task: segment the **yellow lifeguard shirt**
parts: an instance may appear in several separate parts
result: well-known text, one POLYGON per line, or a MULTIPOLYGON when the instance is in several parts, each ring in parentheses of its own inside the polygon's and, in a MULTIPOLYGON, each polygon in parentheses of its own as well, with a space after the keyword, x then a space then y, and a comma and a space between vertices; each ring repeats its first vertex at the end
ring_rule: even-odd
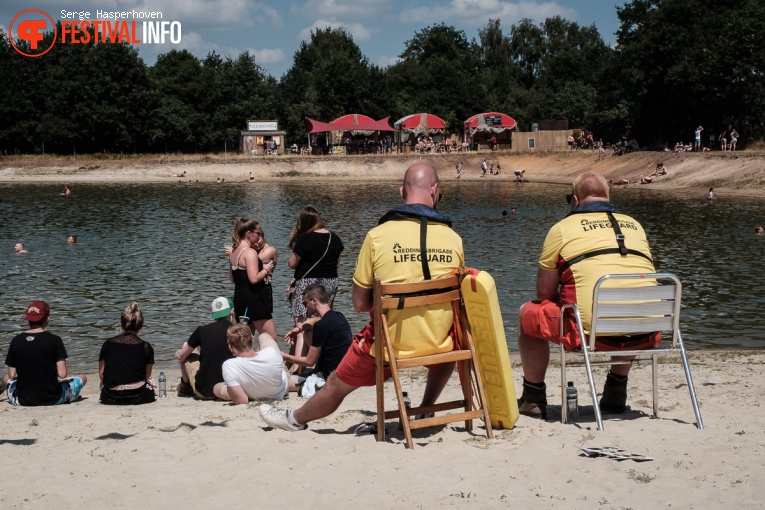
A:
MULTIPOLYGON (((366 236, 357 259, 353 281, 358 286, 367 289, 373 289, 375 276, 384 283, 417 282, 424 280, 420 255, 420 219, 398 219, 388 221, 370 230, 366 236)), ((393 346, 398 358, 404 358, 450 351, 453 345, 448 333, 453 321, 453 313, 451 303, 440 305, 388 311, 389 329, 393 346)), ((428 221, 427 238, 427 256, 431 277, 435 279, 451 275, 453 270, 464 266, 464 257, 462 241, 459 235, 446 225, 428 221)))
MULTIPOLYGON (((615 231, 606 212, 589 212, 572 214, 554 225, 547 234, 539 260, 539 268, 560 271, 565 265, 583 254, 601 249, 618 248, 615 231)), ((639 255, 631 254, 624 256, 617 252, 593 256, 572 264, 560 273, 559 304, 576 303, 581 315, 585 334, 590 331, 593 290, 598 279, 607 274, 650 273, 655 272, 652 261, 639 255)), ((625 247, 651 257, 648 241, 644 229, 635 219, 623 214, 613 213, 624 236, 625 247)), ((655 280, 619 280, 619 287, 635 287, 656 285, 655 280)), ((612 286, 617 282, 608 282, 605 286, 612 286)))

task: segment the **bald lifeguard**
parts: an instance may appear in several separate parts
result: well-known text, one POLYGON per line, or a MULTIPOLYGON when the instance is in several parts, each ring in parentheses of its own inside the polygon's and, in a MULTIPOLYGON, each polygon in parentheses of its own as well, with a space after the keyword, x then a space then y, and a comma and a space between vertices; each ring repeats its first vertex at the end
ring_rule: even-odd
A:
POLYGON ((609 202, 610 198, 608 183, 604 177, 594 172, 585 172, 577 177, 572 185, 573 191, 572 209, 582 204, 599 201, 609 202))
POLYGON ((400 194, 406 204, 422 204, 427 205, 432 203, 432 207, 435 208, 440 198, 439 191, 439 179, 438 174, 433 165, 427 162, 418 162, 409 167, 405 173, 403 184, 400 189, 400 194))

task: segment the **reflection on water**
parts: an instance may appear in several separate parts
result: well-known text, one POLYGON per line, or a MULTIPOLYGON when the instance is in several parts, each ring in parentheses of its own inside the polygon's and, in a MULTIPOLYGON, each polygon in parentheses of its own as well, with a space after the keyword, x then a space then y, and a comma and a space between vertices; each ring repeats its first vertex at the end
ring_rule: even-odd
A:
MULTIPOLYGON (((346 245, 340 269, 341 287, 335 304, 357 331, 369 316, 353 313, 350 302, 351 274, 363 236, 385 210, 399 203, 398 186, 390 183, 311 182, 222 184, 77 185, 71 197, 59 197, 60 185, 0 185, 0 266, 2 307, 0 311, 0 354, 4 358, 9 339, 26 325, 22 319, 25 305, 32 299, 46 299, 52 306, 51 330, 64 338, 71 368, 94 371, 102 340, 118 333, 120 312, 133 298, 142 305, 147 322, 141 335, 155 347, 158 366, 171 364, 176 350, 199 323, 209 322, 209 304, 217 295, 233 295, 221 246, 228 241, 236 215, 248 215, 262 222, 267 239, 279 250, 279 262, 275 271, 275 319, 279 333, 285 333, 291 321, 283 290, 292 275, 286 265, 289 232, 301 207, 313 204, 346 245), (14 255, 13 244, 24 241, 30 254, 14 255), (77 245, 66 245, 67 234, 77 234, 77 245)), ((678 273, 684 285, 683 327, 689 348, 749 348, 765 346, 765 332, 756 324, 765 299, 759 261, 763 259, 765 237, 754 236, 753 226, 765 222, 765 199, 720 199, 708 205, 704 197, 644 190, 614 190, 613 202, 624 212, 633 215, 646 226, 658 269, 678 273)), ((546 229, 566 213, 565 187, 490 181, 480 182, 445 182, 441 209, 453 217, 455 230, 463 237, 468 265, 490 271, 497 283, 509 347, 515 349, 517 308, 533 296, 537 258, 546 229), (518 214, 500 215, 515 204, 518 214)))

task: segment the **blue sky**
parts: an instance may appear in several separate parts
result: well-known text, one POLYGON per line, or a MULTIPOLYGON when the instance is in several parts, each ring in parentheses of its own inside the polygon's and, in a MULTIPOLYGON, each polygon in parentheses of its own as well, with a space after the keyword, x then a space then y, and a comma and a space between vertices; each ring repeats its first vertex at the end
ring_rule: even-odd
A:
POLYGON ((624 5, 620 0, 558 0, 554 1, 502 0, 394 0, 310 0, 288 1, 212 0, 43 0, 24 1, 0 0, 0 29, 6 32, 13 18, 22 10, 32 8, 44 10, 56 20, 61 19, 61 11, 89 11, 91 21, 96 19, 95 11, 161 11, 164 21, 180 21, 182 25, 182 42, 178 45, 139 45, 139 53, 150 66, 158 55, 174 48, 184 48, 203 59, 210 51, 234 57, 248 49, 266 71, 278 78, 291 66, 293 55, 303 40, 309 40, 311 31, 318 28, 341 27, 348 31, 370 62, 383 66, 391 65, 404 48, 404 43, 421 29, 442 22, 465 32, 468 38, 478 38, 478 29, 484 27, 489 18, 500 19, 506 34, 512 25, 525 17, 540 23, 546 18, 558 15, 584 26, 595 24, 606 44, 614 44, 618 22, 615 5, 624 5))

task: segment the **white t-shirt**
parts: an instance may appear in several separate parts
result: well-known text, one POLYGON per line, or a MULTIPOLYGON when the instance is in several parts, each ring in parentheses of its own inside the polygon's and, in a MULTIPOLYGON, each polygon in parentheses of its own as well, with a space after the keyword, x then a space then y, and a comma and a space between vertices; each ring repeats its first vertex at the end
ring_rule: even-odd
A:
POLYGON ((258 352, 254 357, 248 358, 237 357, 225 361, 222 367, 222 373, 226 386, 241 386, 250 400, 270 398, 278 400, 282 400, 287 390, 287 375, 283 367, 283 360, 279 351, 272 347, 266 347, 258 352))

